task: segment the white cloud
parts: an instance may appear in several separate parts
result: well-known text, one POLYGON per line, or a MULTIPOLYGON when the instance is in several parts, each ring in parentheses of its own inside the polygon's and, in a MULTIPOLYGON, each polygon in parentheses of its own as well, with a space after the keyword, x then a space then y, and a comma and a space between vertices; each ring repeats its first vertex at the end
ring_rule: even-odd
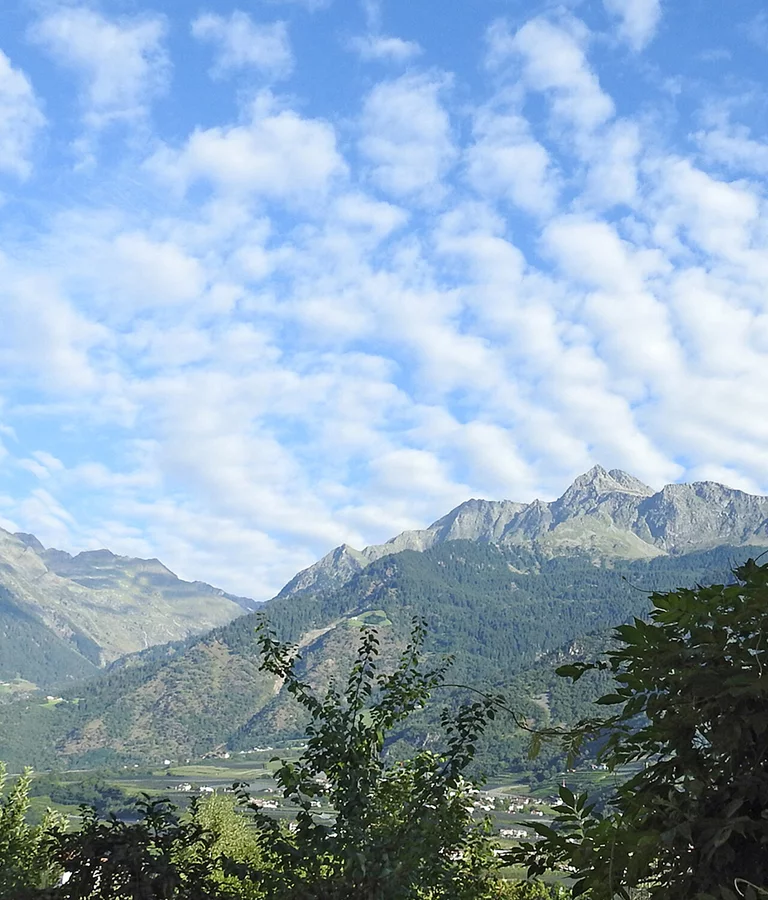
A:
POLYGON ((406 40, 396 37, 371 34, 366 36, 356 37, 350 41, 350 47, 365 61, 374 61, 389 62, 401 64, 409 61, 420 55, 423 51, 417 42, 406 40))
POLYGON ((556 205, 559 178, 546 149, 532 137, 529 124, 525 118, 515 113, 485 109, 476 114, 473 130, 475 142, 467 154, 467 169, 469 179, 475 189, 489 197, 502 196, 513 204, 531 213, 543 215, 551 212, 556 205))
POLYGON ((61 503, 46 489, 37 486, 17 506, 16 513, 26 528, 37 536, 45 546, 63 547, 71 545, 72 536, 76 531, 76 521, 61 503))
POLYGON ((0 362, 5 370, 22 371, 47 387, 52 393, 90 391, 96 387, 98 379, 91 357, 93 350, 111 341, 108 330, 84 317, 61 293, 55 279, 41 274, 18 275, 7 265, 0 265, 0 271, 5 276, 0 291, 0 309, 4 326, 0 333, 0 362))
POLYGON ((715 257, 727 257, 743 261, 743 254, 752 246, 752 230, 760 221, 760 198, 744 184, 721 181, 684 159, 669 157, 658 164, 655 201, 658 205, 655 233, 658 240, 665 244, 680 237, 715 257))
POLYGON ((82 98, 87 124, 91 127, 100 127, 111 121, 119 119, 133 119, 144 115, 149 100, 166 89, 169 63, 163 43, 166 30, 165 20, 156 16, 110 19, 87 7, 63 6, 39 19, 30 32, 32 39, 46 48, 60 64, 76 71, 84 82, 82 98))
POLYGON ((608 13, 619 19, 619 36, 628 43, 633 50, 637 52, 641 50, 651 41, 655 34, 661 19, 661 0, 603 0, 604 7, 608 13))
POLYGON ((407 495, 417 490, 422 494, 433 495, 442 503, 454 505, 469 492, 468 486, 455 483, 450 477, 444 463, 434 454, 427 451, 407 448, 395 450, 378 457, 372 462, 373 488, 391 495, 407 495))
MULTIPOLYGON (((188 302, 201 294, 205 286, 205 277, 200 263, 172 243, 153 241, 142 233, 121 233, 115 240, 113 247, 113 258, 115 285, 112 296, 121 295, 133 306, 153 306, 157 304, 176 304, 188 302)), ((105 273, 105 282, 109 276, 105 273)))
POLYGON ((435 198, 444 192, 439 182, 450 168, 456 156, 448 113, 440 101, 440 95, 448 85, 443 76, 407 75, 395 80, 378 83, 366 98, 361 121, 360 151, 372 166, 372 178, 381 189, 398 197, 435 198))
POLYGON ((36 475, 39 479, 44 480, 49 479, 53 473, 62 471, 64 468, 63 463, 56 457, 45 451, 36 451, 32 453, 30 458, 22 459, 17 462, 19 466, 36 475))
POLYGON ((408 220, 408 213, 402 208, 386 202, 376 201, 363 194, 346 194, 339 197, 335 205, 335 211, 341 223, 348 227, 353 226, 361 227, 371 231, 378 237, 382 238, 388 235, 394 230, 402 226, 408 220))
POLYGON ((764 9, 758 13, 742 26, 741 30, 748 38, 752 42, 761 49, 768 50, 768 14, 764 9))
MULTIPOLYGON (((601 53, 588 60, 589 33, 574 18, 533 19, 514 32, 501 23, 489 32, 487 84, 429 71, 363 86, 361 118, 322 119, 312 96, 280 100, 264 91, 231 122, 213 106, 186 131, 156 143, 143 170, 116 156, 106 182, 55 168, 61 189, 50 206, 34 194, 45 227, 6 226, 0 278, 0 382, 3 422, 18 428, 0 467, 0 519, 72 550, 95 546, 162 559, 180 574, 263 599, 336 543, 377 543, 403 528, 424 526, 469 496, 551 499, 594 461, 627 469, 655 485, 684 476, 718 476, 735 483, 768 489, 764 376, 768 350, 768 223, 759 134, 712 117, 663 131, 621 94, 621 118, 601 85, 618 83, 601 53), (674 140, 704 123, 697 148, 674 140)), ((381 36, 378 4, 372 4, 367 33, 381 36)), ((209 83, 207 90, 231 96, 231 86, 209 83)), ((145 106, 151 89, 133 92, 145 106)), ((119 20, 122 31, 142 20, 119 20)))
POLYGON ((569 19, 570 28, 558 25, 544 18, 538 17, 528 21, 513 35, 504 21, 497 21, 488 31, 488 65, 493 69, 503 69, 512 62, 521 63, 523 83, 530 90, 548 93, 551 97, 553 112, 559 120, 570 123, 583 130, 590 131, 603 124, 614 114, 614 103, 602 89, 597 77, 588 64, 584 50, 588 35, 582 23, 569 19))
POLYGON ((333 0, 265 0, 265 5, 278 6, 291 6, 291 5, 303 7, 310 12, 317 12, 326 9, 333 4, 333 0))
POLYGON ((618 120, 610 125, 594 142, 587 154, 591 162, 586 184, 586 197, 591 204, 600 208, 622 203, 632 206, 637 197, 639 175, 638 166, 642 145, 640 138, 640 129, 637 123, 625 120, 618 120))
POLYGON ((0 171, 24 178, 28 177, 31 171, 31 158, 38 135, 45 124, 45 119, 31 84, 23 72, 13 67, 8 57, 0 49, 0 171))
POLYGON ((564 217, 551 223, 545 231, 544 240, 547 247, 570 276, 589 285, 592 289, 583 302, 583 318, 600 342, 599 355, 617 373, 641 379, 655 390, 682 376, 684 369, 679 347, 673 333, 667 309, 646 287, 646 277, 663 263, 656 254, 646 254, 623 241, 607 223, 585 221, 572 217, 564 217))
POLYGON ((159 178, 184 190, 197 181, 209 182, 224 192, 236 196, 244 191, 279 199, 298 198, 324 192, 333 178, 344 174, 346 167, 337 150, 334 129, 322 120, 305 119, 290 109, 275 109, 270 95, 262 94, 252 107, 250 121, 242 125, 195 130, 181 149, 176 150, 166 146, 154 155, 147 165, 159 178))
POLYGON ((257 23, 246 13, 236 9, 228 18, 210 13, 200 15, 192 24, 192 33, 197 39, 214 44, 216 50, 215 75, 221 75, 231 70, 253 68, 274 79, 287 77, 291 73, 294 63, 286 22, 278 21, 267 24, 257 23))
POLYGON ((725 165, 730 169, 764 175, 768 174, 768 143, 753 138, 748 127, 736 125, 726 121, 711 129, 698 132, 696 136, 708 160, 725 165))

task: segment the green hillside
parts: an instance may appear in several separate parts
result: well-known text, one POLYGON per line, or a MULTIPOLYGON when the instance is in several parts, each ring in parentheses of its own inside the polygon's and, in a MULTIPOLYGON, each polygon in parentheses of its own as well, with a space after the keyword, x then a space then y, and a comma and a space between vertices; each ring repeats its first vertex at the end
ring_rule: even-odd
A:
POLYGON ((12 534, 0 528, 0 682, 21 677, 47 690, 59 683, 82 679, 122 656, 155 645, 204 633, 258 607, 254 601, 231 595, 203 583, 182 581, 156 559, 137 559, 116 555, 107 550, 87 551, 74 556, 59 550, 45 548, 32 534, 12 534))
MULTIPOLYGON (((281 637, 302 644, 302 668, 311 682, 322 687, 344 672, 353 655, 360 624, 367 619, 377 624, 382 638, 384 663, 402 647, 413 615, 425 616, 429 624, 428 653, 453 655, 455 662, 450 680, 477 686, 504 687, 524 714, 541 719, 568 720, 583 712, 590 697, 587 681, 575 695, 551 675, 563 655, 589 653, 593 635, 646 610, 648 591, 728 579, 731 566, 750 555, 749 548, 720 548, 679 557, 661 557, 596 566, 585 557, 546 558, 530 551, 458 540, 439 545, 423 553, 407 551, 377 560, 339 590, 301 593, 275 599, 264 606, 270 622, 281 637)), ((25 761, 40 766, 143 762, 199 756, 218 748, 243 749, 302 733, 303 721, 273 678, 260 672, 254 641, 255 616, 249 614, 200 638, 149 650, 118 662, 103 674, 63 691, 63 701, 53 706, 30 702, 5 704, 0 710, 0 756, 13 766, 25 761)), ((510 723, 500 723, 483 752, 487 758, 512 767, 521 756, 523 746, 510 723)), ((401 739, 414 744, 429 738, 430 712, 424 713, 422 733, 402 734, 401 739)))
POLYGON ((85 635, 72 636, 72 640, 66 641, 15 602, 9 591, 0 584, 0 683, 21 679, 46 687, 62 681, 83 679, 97 672, 98 648, 92 647, 85 635))

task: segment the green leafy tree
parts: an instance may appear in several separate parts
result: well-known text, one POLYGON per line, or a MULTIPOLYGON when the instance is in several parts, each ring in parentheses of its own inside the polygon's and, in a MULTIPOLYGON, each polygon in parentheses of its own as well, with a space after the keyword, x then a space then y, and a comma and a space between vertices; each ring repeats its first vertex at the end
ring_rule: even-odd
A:
POLYGON ((501 889, 498 900, 566 900, 571 897, 571 891, 560 885, 548 885, 538 881, 521 881, 516 882, 506 882, 501 889))
POLYGON ((208 856, 213 862, 212 879, 224 896, 238 900, 258 900, 262 892, 251 882, 239 876, 243 869, 259 868, 261 864, 261 850, 259 834, 244 810, 238 807, 235 797, 230 794, 212 794, 195 805, 191 813, 192 821, 202 828, 209 838, 207 842, 188 846, 181 855, 187 859, 200 859, 208 856))
POLYGON ((619 647, 608 655, 608 663, 568 665, 557 671, 574 679, 595 666, 609 669, 619 686, 597 702, 621 708, 605 721, 586 722, 570 736, 571 750, 576 752, 585 739, 604 741, 598 757, 612 769, 633 773, 616 791, 608 808, 600 813, 584 794, 577 797, 563 787, 559 815, 551 827, 530 823, 543 840, 523 845, 513 856, 517 862, 526 862, 532 876, 551 868, 570 867, 576 882, 574 895, 587 894, 593 900, 639 896, 655 900, 754 900, 768 896, 768 567, 751 560, 735 571, 736 583, 653 594, 650 619, 615 629, 619 647))
POLYGON ((215 857, 210 851, 215 839, 193 816, 182 819, 175 807, 166 800, 151 800, 146 795, 135 804, 142 817, 136 823, 127 823, 112 816, 102 821, 94 809, 83 806, 83 822, 79 831, 68 833, 56 828, 50 835, 50 855, 66 873, 63 884, 35 896, 73 900, 214 900, 225 895, 216 876, 215 857))
POLYGON ((26 895, 27 891, 40 887, 45 887, 56 882, 59 874, 47 851, 46 834, 62 825, 61 817, 48 810, 40 826, 32 827, 27 823, 31 770, 26 770, 6 794, 7 773, 4 764, 0 761, 0 897, 19 898, 26 895))
POLYGON ((378 639, 374 629, 363 629, 357 659, 342 690, 331 687, 321 699, 297 676, 295 648, 277 641, 263 626, 259 634, 264 668, 278 676, 309 715, 307 747, 297 762, 282 762, 275 776, 284 797, 299 808, 293 833, 261 812, 255 815, 263 846, 263 866, 249 874, 270 900, 409 900, 417 898, 464 900, 499 895, 499 883, 492 877, 493 855, 484 825, 473 821, 464 770, 473 757, 476 740, 494 714, 494 698, 465 704, 442 719, 447 739, 445 753, 421 752, 406 761, 388 762, 384 751, 387 734, 416 710, 424 706, 434 688, 440 684, 449 663, 444 662, 431 669, 424 666, 419 654, 426 634, 424 623, 415 619, 409 643, 392 674, 377 674, 378 639), (312 803, 323 796, 335 813, 333 820, 321 819, 312 803))

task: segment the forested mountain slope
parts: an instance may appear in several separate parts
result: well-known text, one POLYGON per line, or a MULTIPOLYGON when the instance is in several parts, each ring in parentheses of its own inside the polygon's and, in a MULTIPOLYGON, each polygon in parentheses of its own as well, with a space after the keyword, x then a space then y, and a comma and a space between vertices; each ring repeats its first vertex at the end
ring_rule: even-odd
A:
MULTIPOLYGON (((555 558, 531 549, 467 541, 442 542, 423 552, 405 551, 374 561, 340 588, 280 596, 264 605, 264 611, 281 637, 302 644, 303 668, 309 680, 321 687, 343 674, 353 654, 361 623, 377 624, 382 638, 384 664, 403 646, 413 615, 425 616, 430 627, 427 650, 434 655, 451 654, 456 659, 451 679, 476 686, 507 686, 518 702, 537 705, 553 716, 568 718, 568 703, 556 692, 545 653, 576 653, 585 637, 646 611, 648 591, 728 579, 731 567, 761 548, 719 548, 689 554, 595 564, 588 553, 555 558)), ((25 761, 38 765, 144 761, 197 756, 221 747, 240 749, 301 732, 303 722, 275 679, 260 672, 254 640, 255 615, 246 615, 205 635, 120 660, 105 673, 64 692, 64 701, 56 705, 31 703, 0 706, 0 757, 15 766, 25 761)), ((503 743, 512 740, 508 728, 495 735, 498 746, 487 750, 498 758, 511 758, 503 743)), ((429 717, 424 734, 403 736, 411 741, 425 740, 429 717)))

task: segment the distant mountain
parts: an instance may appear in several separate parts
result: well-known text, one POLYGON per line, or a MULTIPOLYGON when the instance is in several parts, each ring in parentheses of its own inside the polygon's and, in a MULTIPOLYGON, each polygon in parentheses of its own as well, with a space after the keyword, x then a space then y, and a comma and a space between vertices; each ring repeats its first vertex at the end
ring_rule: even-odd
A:
POLYGON ((627 472, 596 466, 575 480, 560 498, 552 502, 534 501, 528 504, 508 501, 468 500, 424 530, 403 532, 384 544, 370 546, 360 551, 344 544, 296 575, 281 591, 282 597, 310 589, 326 589, 343 585, 373 561, 402 550, 422 551, 446 541, 465 540, 531 548, 550 556, 584 552, 595 558, 649 559, 661 555, 678 555, 725 545, 768 546, 768 497, 751 495, 714 482, 668 485, 657 492, 627 472))
MULTIPOLYGON (((405 643, 412 616, 424 616, 430 625, 428 653, 455 657, 454 678, 465 683, 509 686, 530 709, 561 715, 571 702, 548 686, 541 660, 647 609, 647 592, 727 579, 733 566, 768 546, 768 500, 710 482, 668 486, 657 492, 625 472, 594 467, 552 503, 469 500, 425 530, 404 533, 386 543, 358 551, 344 544, 298 575, 262 608, 282 637, 301 646, 305 676, 321 689, 343 673, 352 658, 360 625, 368 621, 379 626, 385 665, 405 643)), ((83 765, 197 756, 220 747, 239 749, 302 731, 301 715, 278 681, 260 671, 254 639, 255 616, 247 614, 222 625, 248 604, 204 585, 183 583, 155 560, 130 560, 101 550, 72 556, 43 548, 31 536, 0 533, 0 587, 27 619, 9 618, 17 632, 44 623, 52 654, 67 648, 80 660, 96 662, 167 639, 182 639, 117 660, 103 673, 62 691, 64 700, 57 705, 34 702, 0 704, 0 759, 21 763, 83 765), (214 629, 200 638, 190 634, 205 627, 205 616, 214 629)), ((493 752, 500 758, 516 758, 502 733, 493 752)), ((431 733, 428 724, 411 738, 419 743, 431 733)))
POLYGON ((55 549, 46 549, 35 536, 21 533, 15 535, 0 529, 0 680, 9 680, 18 676, 43 686, 73 678, 81 678, 124 654, 207 631, 257 607, 256 602, 228 594, 201 582, 183 582, 156 559, 144 560, 118 556, 107 550, 86 551, 75 556, 55 549))
MULTIPOLYGON (((302 652, 301 672, 321 690, 346 676, 363 622, 377 625, 382 643, 381 665, 388 667, 405 643, 413 615, 425 616, 430 627, 427 654, 451 654, 455 660, 450 680, 472 685, 503 687, 527 715, 550 714, 559 719, 584 710, 588 697, 581 682, 574 700, 543 666, 547 654, 584 644, 585 637, 647 611, 647 591, 728 578, 731 567, 757 551, 753 548, 727 548, 640 560, 617 560, 597 567, 586 554, 551 557, 526 548, 450 540, 422 552, 403 551, 375 561, 337 590, 307 591, 270 600, 262 609, 282 637, 297 643, 302 652)), ((27 702, 0 705, 0 758, 11 764, 82 766, 183 759, 225 749, 235 751, 302 734, 304 721, 298 708, 277 679, 261 671, 254 635, 257 615, 245 615, 208 634, 120 659, 103 673, 62 691, 62 703, 27 702)), ((486 760, 506 760, 505 766, 523 765, 525 753, 520 736, 506 721, 483 752, 486 760)), ((426 714, 402 739, 419 746, 436 732, 434 715, 426 714)))

